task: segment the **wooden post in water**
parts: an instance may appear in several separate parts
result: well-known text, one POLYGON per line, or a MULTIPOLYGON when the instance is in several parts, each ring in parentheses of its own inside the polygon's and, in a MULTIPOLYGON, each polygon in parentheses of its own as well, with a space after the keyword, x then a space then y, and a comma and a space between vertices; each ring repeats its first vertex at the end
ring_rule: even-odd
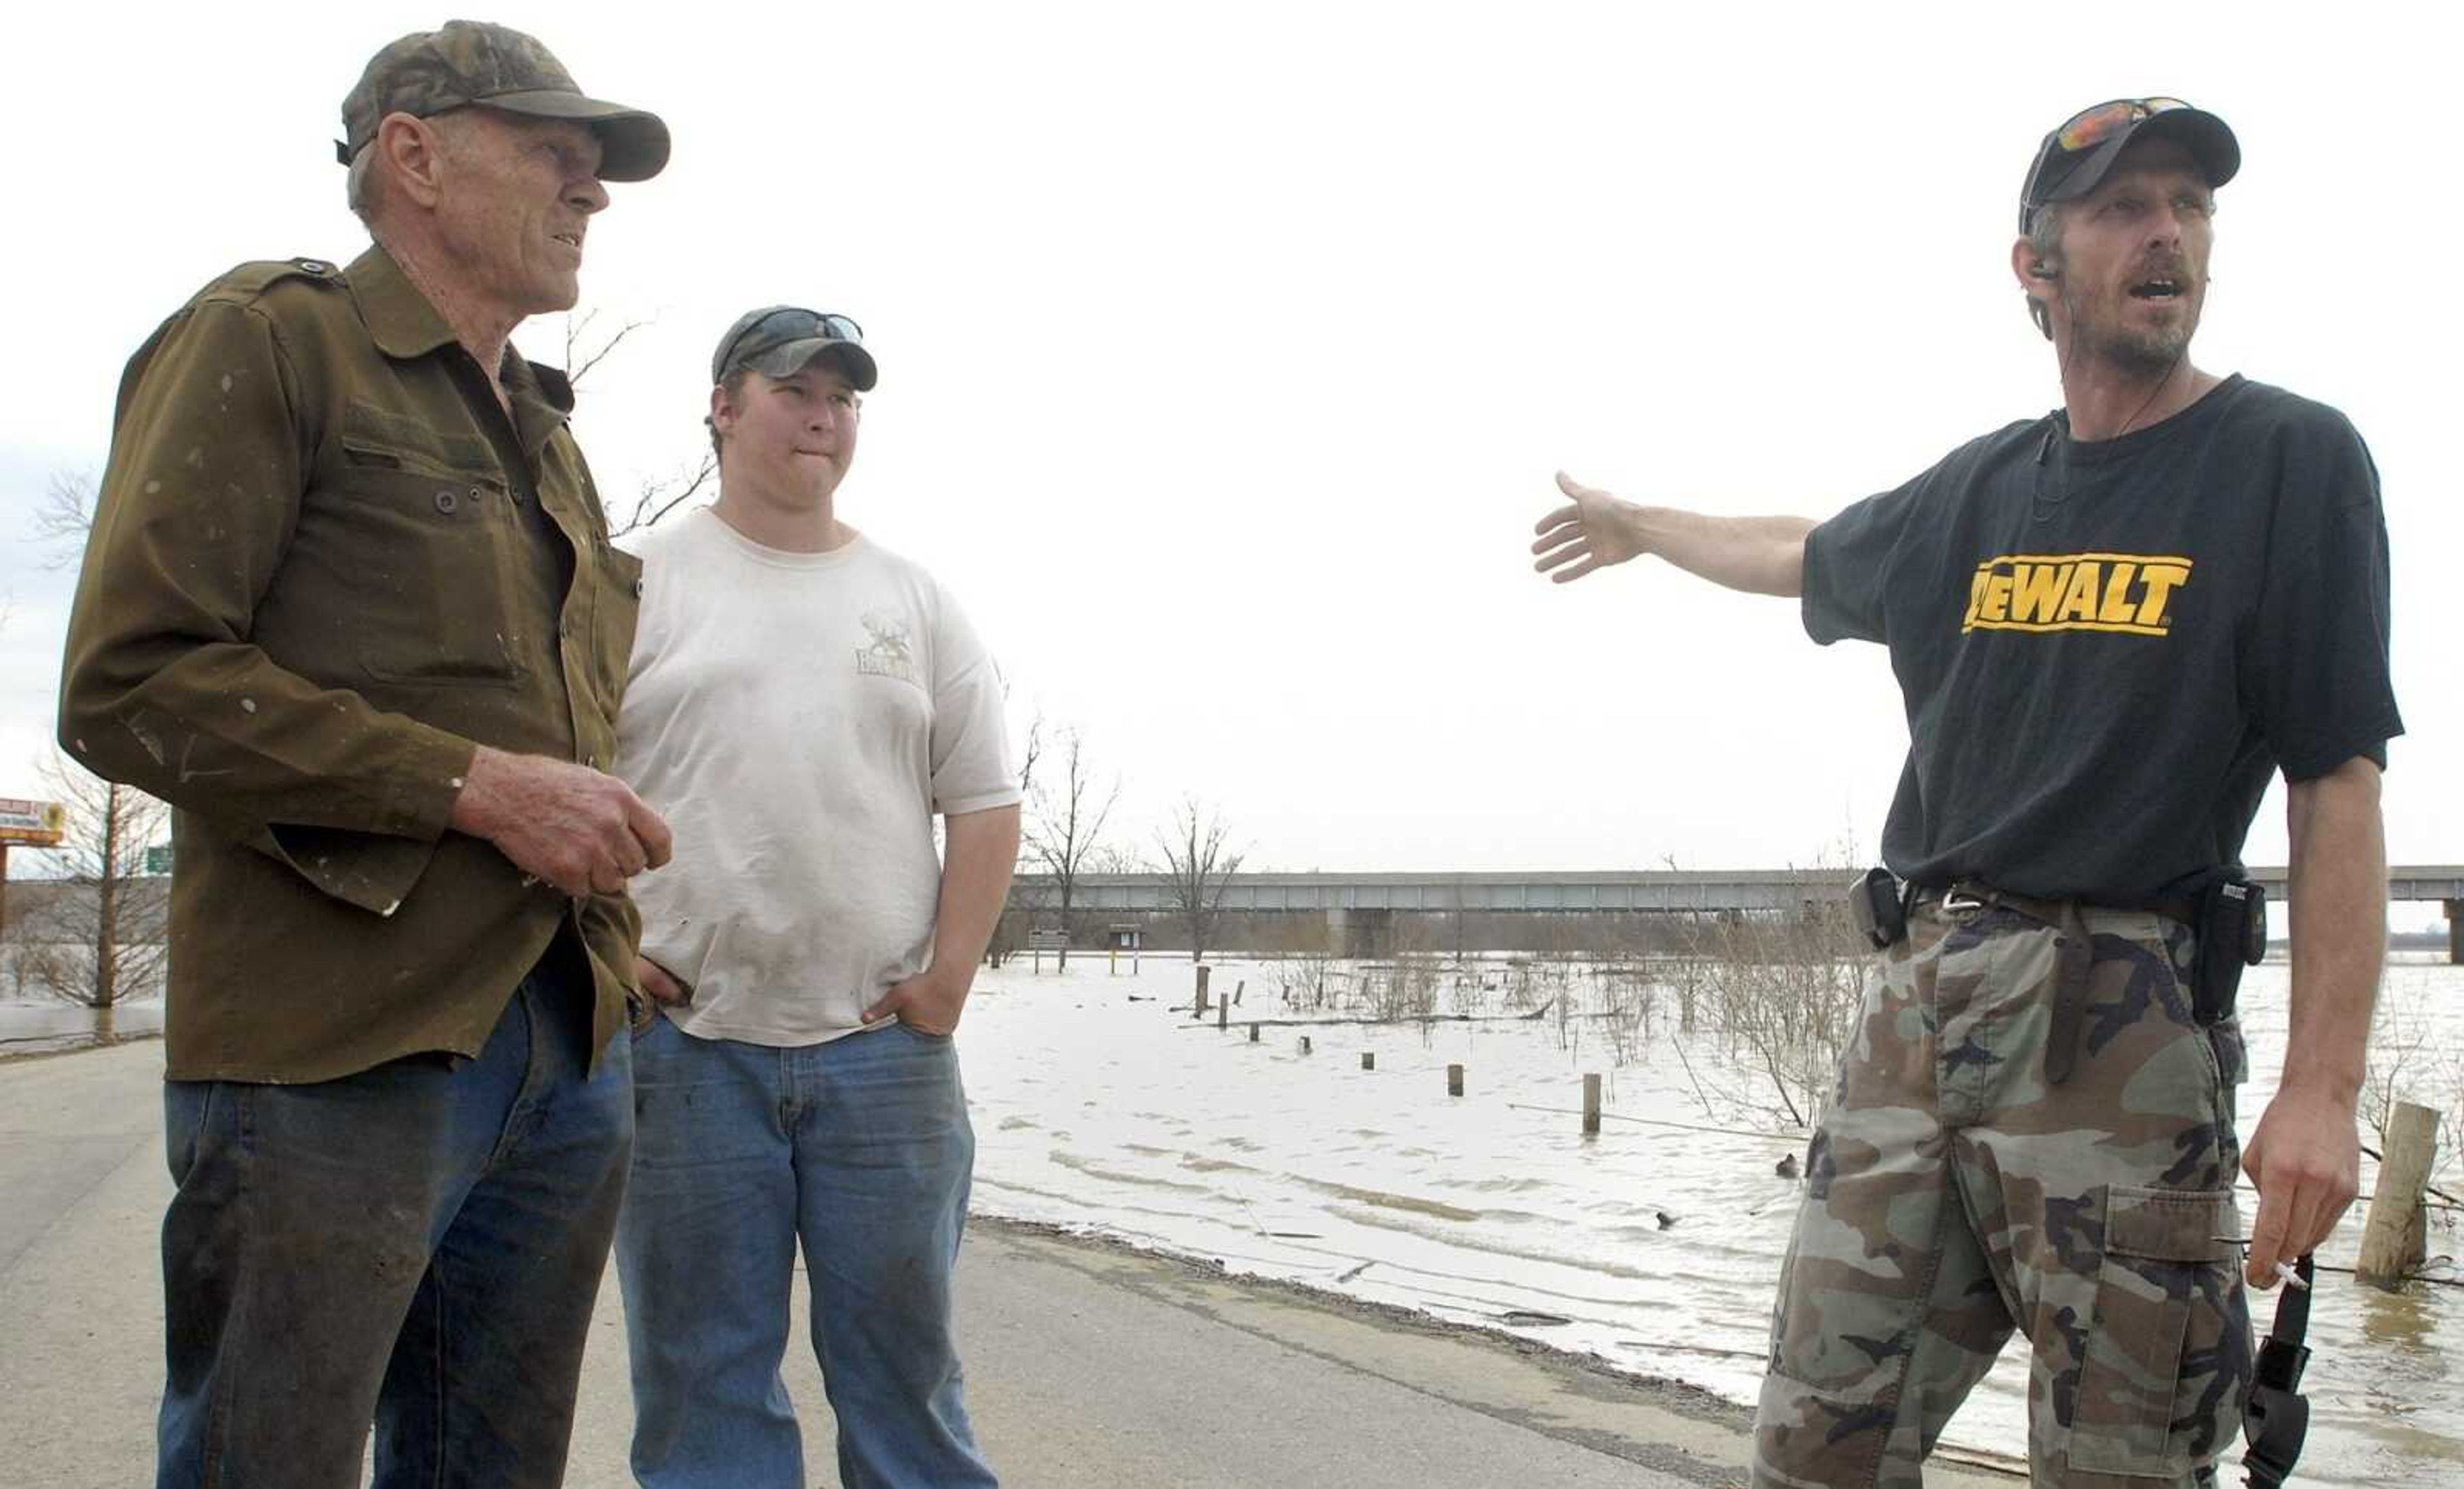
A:
POLYGON ((1447 1092, 1450 1097, 1463 1097, 1464 1088, 1464 1066, 1460 1063, 1450 1063, 1447 1067, 1447 1092))
POLYGON ((2422 1261, 2426 1248, 2426 1210, 2423 1203, 2424 1187, 2435 1158, 2438 1113, 2432 1108, 2409 1103, 2398 1103, 2386 1130, 2386 1148, 2369 1209, 2356 1270, 2357 1280, 2383 1287, 2397 1286, 2422 1261))
POLYGON ((1364 1071, 1374 1071, 1375 1057, 1374 1051, 1363 1051, 1360 1056, 1360 1068, 1364 1071))
POLYGON ((1600 1105, 1601 1076, 1596 1073, 1587 1073, 1583 1078, 1582 1132, 1586 1135, 1596 1135, 1600 1129, 1600 1105))

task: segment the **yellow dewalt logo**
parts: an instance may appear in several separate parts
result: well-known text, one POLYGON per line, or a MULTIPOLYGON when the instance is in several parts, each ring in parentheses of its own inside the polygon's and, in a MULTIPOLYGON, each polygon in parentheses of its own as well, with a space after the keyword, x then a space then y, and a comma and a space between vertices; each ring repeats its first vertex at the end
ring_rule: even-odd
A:
POLYGON ((2013 555, 1991 558, 1976 568, 1962 630, 2093 631, 2162 636, 2169 630, 2168 606, 2176 591, 2188 583, 2193 566, 2189 558, 2108 553, 2013 555))

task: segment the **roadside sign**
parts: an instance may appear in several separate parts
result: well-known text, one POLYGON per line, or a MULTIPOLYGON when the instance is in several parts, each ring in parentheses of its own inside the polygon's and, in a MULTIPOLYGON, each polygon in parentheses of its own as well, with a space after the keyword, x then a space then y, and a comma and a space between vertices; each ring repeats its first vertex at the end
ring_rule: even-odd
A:
POLYGON ((173 852, 170 844, 151 844, 144 850, 143 873, 150 876, 168 875, 172 870, 173 852))
POLYGON ((13 844, 36 847, 55 847, 63 841, 65 828, 65 809, 60 803, 4 798, 0 798, 0 844, 13 844))

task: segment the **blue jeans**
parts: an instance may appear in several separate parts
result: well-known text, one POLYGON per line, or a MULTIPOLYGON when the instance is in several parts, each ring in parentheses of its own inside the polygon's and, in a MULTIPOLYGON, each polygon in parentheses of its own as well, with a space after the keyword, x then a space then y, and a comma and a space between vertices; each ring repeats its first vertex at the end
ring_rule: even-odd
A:
POLYGON ((478 1059, 414 1055, 339 1080, 296 1086, 223 1082, 165 1083, 167 1158, 177 1189, 164 1223, 167 1381, 158 1426, 160 1486, 356 1486, 373 1420, 376 1485, 556 1485, 561 1481, 583 1347, 624 1184, 631 1132, 627 1044, 620 1038, 589 1074, 592 985, 578 947, 562 935, 515 992, 478 1059))
POLYGON ((637 1148, 615 1246, 627 1317, 636 1421, 630 1462, 640 1483, 656 1488, 803 1486, 802 1435, 780 1371, 789 1335, 792 1265, 801 1240, 811 1288, 811 1336, 838 1427, 838 1470, 845 1489, 995 1485, 969 1426, 952 1329, 951 1281, 970 1187, 974 1145, 953 1041, 895 1025, 809 1046, 780 1048, 692 1037, 661 1016, 634 1040, 637 1148))

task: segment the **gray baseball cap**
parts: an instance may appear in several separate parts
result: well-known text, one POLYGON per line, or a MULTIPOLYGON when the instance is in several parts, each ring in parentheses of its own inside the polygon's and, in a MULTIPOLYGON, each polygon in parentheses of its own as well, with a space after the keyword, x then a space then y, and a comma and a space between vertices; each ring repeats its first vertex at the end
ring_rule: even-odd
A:
POLYGON ((824 356, 835 357, 857 390, 871 391, 877 383, 877 365, 862 339, 862 328, 851 318, 785 305, 775 305, 748 312, 735 322, 719 341, 711 365, 714 383, 723 382, 736 370, 748 367, 773 378, 791 377, 824 356))

